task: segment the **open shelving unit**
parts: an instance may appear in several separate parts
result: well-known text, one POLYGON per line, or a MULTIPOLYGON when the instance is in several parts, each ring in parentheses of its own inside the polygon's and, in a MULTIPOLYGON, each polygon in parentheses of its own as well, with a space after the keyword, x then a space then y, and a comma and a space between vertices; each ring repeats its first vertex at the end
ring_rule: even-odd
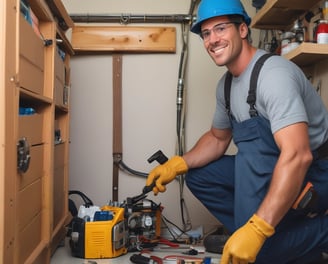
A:
POLYGON ((0 186, 1 204, 0 231, 2 235, 0 241, 3 250, 0 250, 0 263, 11 263, 15 264, 28 263, 50 263, 50 257, 54 250, 65 237, 66 233, 65 226, 70 218, 68 210, 68 177, 69 125, 70 56, 74 53, 70 43, 65 36, 65 31, 74 24, 70 19, 60 0, 31 0, 27 1, 17 0, 2 0, 0 6, 0 21, 2 26, 0 30, 0 38, 4 40, 0 45, 1 56, 0 65, 0 112, 1 120, 0 143, 2 147, 0 153, 0 186), (55 130, 60 131, 60 142, 56 141, 55 130))
POLYGON ((285 30, 291 27, 294 21, 298 18, 303 16, 311 9, 321 2, 321 0, 267 0, 266 3, 257 13, 252 19, 251 27, 259 29, 270 29, 285 30))
MULTIPOLYGON (((297 19, 303 17, 310 10, 314 8, 322 2, 322 0, 268 0, 264 6, 260 9, 252 19, 251 27, 254 28, 268 30, 289 30, 297 19)), ((283 56, 301 66, 310 66, 321 60, 328 59, 328 44, 322 44, 303 42, 296 48, 283 56)))

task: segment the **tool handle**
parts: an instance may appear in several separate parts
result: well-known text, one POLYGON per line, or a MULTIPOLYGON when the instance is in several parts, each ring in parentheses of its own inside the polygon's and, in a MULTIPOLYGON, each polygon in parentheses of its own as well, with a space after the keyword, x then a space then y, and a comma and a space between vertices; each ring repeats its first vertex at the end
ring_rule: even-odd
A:
POLYGON ((160 150, 159 150, 151 156, 147 161, 150 163, 151 163, 156 160, 158 163, 163 164, 168 160, 168 159, 164 153, 160 150))
POLYGON ((134 254, 130 257, 130 261, 133 263, 138 264, 146 264, 153 263, 153 262, 150 258, 143 256, 139 254, 134 254))
POLYGON ((156 180, 154 180, 150 185, 146 186, 145 185, 142 191, 143 194, 146 194, 150 192, 154 188, 156 184, 156 180))

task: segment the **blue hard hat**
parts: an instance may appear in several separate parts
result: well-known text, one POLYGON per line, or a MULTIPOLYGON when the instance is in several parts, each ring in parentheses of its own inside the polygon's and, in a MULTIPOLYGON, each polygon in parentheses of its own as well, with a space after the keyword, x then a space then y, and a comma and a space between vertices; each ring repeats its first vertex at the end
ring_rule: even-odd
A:
POLYGON ((196 21, 191 28, 191 32, 198 34, 200 34, 201 30, 201 24, 206 20, 215 17, 219 16, 232 15, 240 15, 243 17, 246 24, 249 25, 251 21, 251 19, 246 12, 242 4, 239 0, 201 0, 200 5, 199 3, 197 14, 196 21))

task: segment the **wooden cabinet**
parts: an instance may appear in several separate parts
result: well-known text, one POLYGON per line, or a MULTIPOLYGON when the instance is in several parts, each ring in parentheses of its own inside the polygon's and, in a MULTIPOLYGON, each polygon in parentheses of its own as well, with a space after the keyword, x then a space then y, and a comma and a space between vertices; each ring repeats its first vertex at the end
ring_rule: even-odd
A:
POLYGON ((3 0, 0 4, 0 50, 1 54, 0 59, 0 166, 0 208, 1 212, 0 223, 0 263, 12 263, 16 264, 29 263, 49 263, 51 254, 65 236, 66 232, 65 225, 69 219, 68 206, 68 164, 69 142, 69 108, 70 70, 69 61, 73 51, 70 44, 65 36, 65 30, 74 25, 59 0, 31 0, 27 1, 13 0, 3 0), (60 26, 56 21, 61 21, 60 26))
MULTIPOLYGON (((323 1, 321 0, 268 0, 265 4, 252 19, 251 27, 261 29, 290 30, 297 19, 304 16, 308 11, 317 6, 323 1)), ((321 60, 328 59, 328 44, 320 44, 303 42, 295 49, 284 55, 287 59, 291 60, 302 67, 311 66, 315 63, 321 60)))

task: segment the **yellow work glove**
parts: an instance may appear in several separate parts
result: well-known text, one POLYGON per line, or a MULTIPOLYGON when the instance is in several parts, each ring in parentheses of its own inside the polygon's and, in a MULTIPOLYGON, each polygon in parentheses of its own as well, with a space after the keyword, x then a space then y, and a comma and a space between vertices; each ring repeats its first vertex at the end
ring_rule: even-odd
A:
POLYGON ((255 214, 254 214, 245 225, 240 228, 229 238, 224 247, 222 256, 220 264, 237 264, 246 264, 255 262, 257 256, 262 246, 267 238, 273 235, 275 231, 273 227, 264 220, 255 214))
POLYGON ((152 184, 154 180, 156 180, 156 184, 154 188, 153 189, 154 194, 157 195, 159 191, 160 192, 166 192, 166 187, 164 186, 174 180, 177 175, 184 174, 188 169, 187 165, 183 158, 179 156, 174 156, 166 162, 165 163, 154 168, 149 174, 146 182, 146 186, 148 186, 152 184))

